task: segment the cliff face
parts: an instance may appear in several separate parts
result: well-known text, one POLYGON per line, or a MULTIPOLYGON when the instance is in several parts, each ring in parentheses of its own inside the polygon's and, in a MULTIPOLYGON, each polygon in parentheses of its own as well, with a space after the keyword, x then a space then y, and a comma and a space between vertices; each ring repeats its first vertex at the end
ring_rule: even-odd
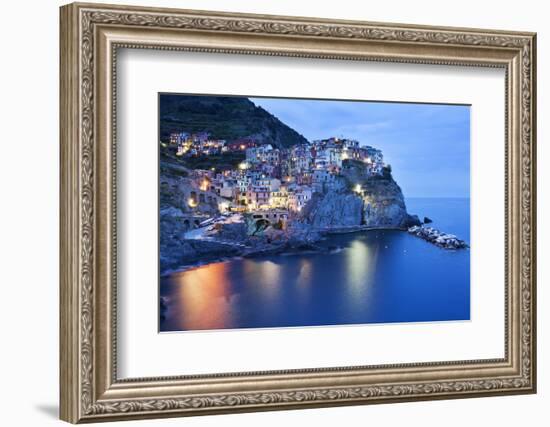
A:
POLYGON ((160 200, 160 212, 169 209, 176 209, 183 214, 214 215, 218 213, 218 196, 211 193, 200 191, 194 184, 193 180, 189 178, 174 178, 165 176, 161 176, 159 190, 160 200), (197 207, 191 208, 188 203, 189 199, 193 192, 197 198, 203 198, 197 207))
POLYGON ((369 176, 363 164, 355 161, 346 161, 343 166, 341 181, 338 190, 333 190, 315 196, 305 208, 301 216, 302 221, 311 224, 314 228, 327 229, 343 227, 362 226, 377 228, 406 228, 420 224, 418 217, 408 214, 401 189, 394 180, 389 169, 385 169, 381 176, 369 176))
POLYGON ((185 131, 190 132, 209 131, 213 138, 232 140, 244 137, 251 137, 260 139, 265 143, 270 143, 281 148, 308 142, 303 136, 271 114, 248 99, 243 97, 205 96, 193 96, 170 94, 160 94, 160 136, 163 141, 167 141, 171 132, 185 131))
POLYGON ((390 173, 386 176, 380 177, 363 182, 362 186, 363 190, 364 210, 364 224, 370 227, 390 227, 407 228, 410 226, 415 225, 418 218, 416 220, 407 213, 406 207, 401 189, 393 179, 390 173))
POLYGON ((393 181, 378 185, 374 185, 365 190, 364 205, 364 225, 371 227, 389 227, 406 228, 412 225, 412 220, 407 212, 403 197, 397 185, 393 181))
POLYGON ((355 194, 345 191, 329 191, 323 195, 316 194, 305 208, 302 216, 302 220, 316 229, 329 229, 334 228, 358 226, 362 224, 363 210, 363 200, 355 194))

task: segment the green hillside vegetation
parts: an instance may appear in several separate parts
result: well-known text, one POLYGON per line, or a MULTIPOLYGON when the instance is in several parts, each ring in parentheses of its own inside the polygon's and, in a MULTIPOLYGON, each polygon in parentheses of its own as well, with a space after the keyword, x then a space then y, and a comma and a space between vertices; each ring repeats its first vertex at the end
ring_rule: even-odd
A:
POLYGON ((244 161, 246 157, 245 152, 241 151, 223 153, 215 155, 202 156, 196 157, 179 157, 175 155, 176 147, 168 145, 166 146, 160 145, 160 162, 161 174, 164 176, 187 176, 183 168, 192 169, 201 169, 205 170, 214 168, 217 173, 226 170, 232 170, 237 169, 240 163, 244 161))
POLYGON ((246 157, 244 152, 230 152, 216 155, 212 155, 186 158, 184 161, 187 166, 191 169, 202 169, 204 170, 214 168, 218 171, 229 170, 233 170, 237 169, 239 164, 244 161, 246 157))
POLYGON ((270 143, 282 148, 308 142, 304 137, 262 108, 257 106, 247 98, 241 97, 207 96, 160 94, 160 139, 164 142, 168 142, 170 133, 184 131, 193 133, 205 131, 210 132, 212 138, 217 139, 233 140, 245 137, 255 137, 266 143, 270 143))

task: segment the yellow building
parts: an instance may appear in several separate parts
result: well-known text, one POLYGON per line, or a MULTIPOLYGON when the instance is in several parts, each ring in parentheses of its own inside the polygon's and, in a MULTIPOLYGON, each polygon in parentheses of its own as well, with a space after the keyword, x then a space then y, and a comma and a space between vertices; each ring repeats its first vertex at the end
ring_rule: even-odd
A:
POLYGON ((281 187, 278 191, 271 192, 269 204, 273 208, 287 209, 288 206, 289 196, 287 189, 285 187, 281 187))

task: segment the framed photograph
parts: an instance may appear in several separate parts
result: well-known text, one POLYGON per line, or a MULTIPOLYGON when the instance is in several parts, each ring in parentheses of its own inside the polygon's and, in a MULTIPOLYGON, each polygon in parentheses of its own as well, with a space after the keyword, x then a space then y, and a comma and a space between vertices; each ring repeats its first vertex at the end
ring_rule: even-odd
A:
POLYGON ((71 423, 527 393, 536 391, 536 327, 535 34, 529 33, 88 4, 73 4, 61 7, 61 347, 60 352, 61 418, 71 423))

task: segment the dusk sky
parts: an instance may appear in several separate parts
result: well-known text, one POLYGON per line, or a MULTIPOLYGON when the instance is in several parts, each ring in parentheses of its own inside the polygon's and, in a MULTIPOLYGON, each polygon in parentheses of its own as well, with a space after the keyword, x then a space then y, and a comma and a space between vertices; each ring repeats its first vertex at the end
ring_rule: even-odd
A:
POLYGON ((470 106, 342 101, 306 100, 267 98, 250 98, 251 101, 260 106, 303 135, 309 140, 321 139, 333 136, 360 140, 360 145, 370 145, 383 151, 385 162, 391 164, 394 178, 401 187, 405 197, 469 197, 470 189, 470 106))

